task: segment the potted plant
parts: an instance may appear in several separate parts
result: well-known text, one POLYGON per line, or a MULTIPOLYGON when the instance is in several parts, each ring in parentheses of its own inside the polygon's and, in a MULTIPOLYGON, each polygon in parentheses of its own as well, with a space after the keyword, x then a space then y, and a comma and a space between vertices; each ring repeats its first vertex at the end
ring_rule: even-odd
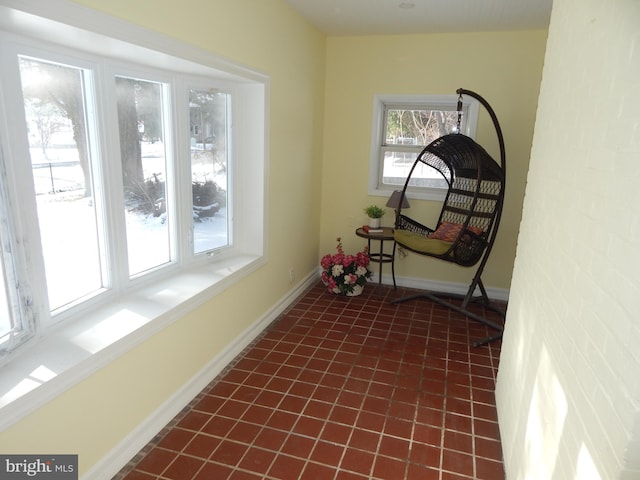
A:
POLYGON ((322 272, 321 277, 329 292, 342 295, 351 296, 356 296, 361 294, 365 285, 372 274, 368 267, 370 261, 367 248, 366 247, 360 252, 354 255, 349 255, 345 254, 341 243, 341 238, 337 238, 337 253, 324 255, 321 259, 320 264, 322 268, 322 272))
POLYGON ((369 218, 369 226, 372 228, 380 228, 382 216, 386 213, 386 210, 382 208, 375 205, 370 205, 364 209, 364 213, 365 212, 369 218))

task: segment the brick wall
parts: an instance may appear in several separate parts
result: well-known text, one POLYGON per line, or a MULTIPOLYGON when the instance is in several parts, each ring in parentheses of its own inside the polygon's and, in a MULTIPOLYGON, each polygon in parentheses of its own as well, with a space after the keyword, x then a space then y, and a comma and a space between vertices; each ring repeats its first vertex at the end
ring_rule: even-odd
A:
POLYGON ((507 479, 640 479, 640 0, 554 0, 529 172, 496 393, 507 479))

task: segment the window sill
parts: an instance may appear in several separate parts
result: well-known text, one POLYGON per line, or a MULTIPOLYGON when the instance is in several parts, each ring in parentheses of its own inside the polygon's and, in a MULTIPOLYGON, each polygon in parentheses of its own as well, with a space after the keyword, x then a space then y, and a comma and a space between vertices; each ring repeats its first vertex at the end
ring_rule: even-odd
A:
POLYGON ((264 263, 264 257, 253 255, 239 255, 205 266, 191 269, 153 283, 134 293, 117 299, 75 321, 68 321, 11 358, 1 369, 0 384, 0 431, 23 418, 82 380, 191 311, 254 270, 264 263))

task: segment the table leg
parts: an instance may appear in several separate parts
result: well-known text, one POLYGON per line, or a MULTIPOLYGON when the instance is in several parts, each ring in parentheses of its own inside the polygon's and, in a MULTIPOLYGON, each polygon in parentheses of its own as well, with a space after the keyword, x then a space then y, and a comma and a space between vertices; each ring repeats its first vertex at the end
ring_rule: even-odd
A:
POLYGON ((393 244, 391 262, 392 277, 393 281, 394 289, 397 289, 395 275, 395 259, 396 243, 394 240, 393 244))
POLYGON ((384 253, 383 249, 383 245, 384 241, 380 239, 380 247, 378 260, 379 270, 379 284, 381 284, 382 277, 383 259, 383 253, 384 253))

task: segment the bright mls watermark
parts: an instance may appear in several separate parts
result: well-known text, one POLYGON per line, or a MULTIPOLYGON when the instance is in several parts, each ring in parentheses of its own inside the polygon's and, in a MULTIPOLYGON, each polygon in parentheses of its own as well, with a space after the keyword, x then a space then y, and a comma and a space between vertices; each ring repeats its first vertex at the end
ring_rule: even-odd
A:
POLYGON ((0 455, 0 480, 23 480, 33 479, 62 480, 78 480, 78 455, 0 455))

